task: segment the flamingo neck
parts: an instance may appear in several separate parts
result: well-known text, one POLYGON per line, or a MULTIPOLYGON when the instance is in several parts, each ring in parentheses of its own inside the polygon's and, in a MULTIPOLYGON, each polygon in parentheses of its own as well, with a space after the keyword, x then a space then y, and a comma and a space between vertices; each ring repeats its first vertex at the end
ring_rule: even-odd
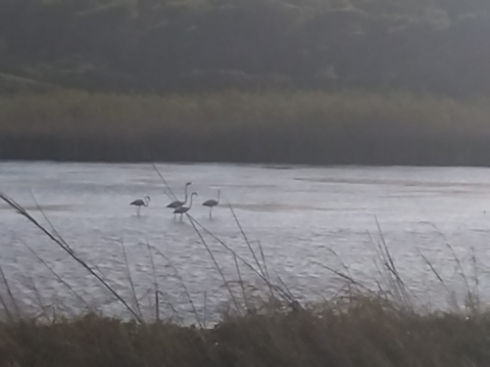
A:
POLYGON ((188 185, 185 185, 185 192, 184 205, 187 201, 188 197, 188 190, 187 192, 188 185))
POLYGON ((218 195, 217 202, 221 201, 220 200, 220 195, 221 191, 219 189, 218 191, 218 195))
POLYGON ((191 195, 190 200, 189 210, 192 206, 193 200, 194 195, 191 195))

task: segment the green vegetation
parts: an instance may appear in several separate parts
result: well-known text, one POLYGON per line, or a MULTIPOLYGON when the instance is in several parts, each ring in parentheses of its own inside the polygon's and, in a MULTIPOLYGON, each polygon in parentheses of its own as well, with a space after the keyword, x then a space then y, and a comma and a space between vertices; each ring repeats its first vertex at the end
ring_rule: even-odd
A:
MULTIPOLYGON (((490 91, 490 51, 488 36, 490 25, 490 4, 483 0, 420 0, 412 1, 390 0, 96 0, 0 0, 0 72, 44 83, 101 91, 140 91, 177 92, 221 90, 228 87, 251 89, 281 87, 335 89, 341 87, 377 89, 392 88, 464 95, 490 91)), ((17 89, 9 83, 0 90, 13 92, 17 89)))
POLYGON ((295 312, 268 311, 268 313, 228 318, 212 329, 184 327, 166 323, 154 323, 139 325, 133 322, 127 323, 112 319, 90 316, 72 320, 60 319, 47 324, 33 320, 0 324, 0 344, 1 366, 77 367, 96 366, 112 367, 127 366, 225 367, 232 366, 308 367, 312 366, 353 367, 389 366, 398 367, 451 367, 484 366, 490 363, 488 352, 490 332, 490 315, 486 313, 465 316, 461 314, 432 314, 423 316, 366 298, 352 299, 344 306, 328 304, 314 310, 295 312))
POLYGON ((0 97, 0 158, 130 161, 141 160, 190 161, 267 162, 329 164, 430 164, 443 165, 460 164, 485 165, 490 161, 490 147, 487 142, 490 135, 490 104, 488 98, 457 101, 450 98, 406 93, 324 92, 232 92, 185 95, 134 95, 60 91, 41 94, 22 94, 0 97))

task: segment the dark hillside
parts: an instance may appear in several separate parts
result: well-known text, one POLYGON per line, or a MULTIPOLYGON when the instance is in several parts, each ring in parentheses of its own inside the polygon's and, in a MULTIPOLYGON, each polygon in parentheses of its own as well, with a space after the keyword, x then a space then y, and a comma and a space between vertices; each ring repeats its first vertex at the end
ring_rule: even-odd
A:
POLYGON ((114 0, 110 1, 80 0, 0 0, 0 72, 64 86, 101 91, 212 91, 231 87, 244 89, 283 88, 321 88, 330 90, 345 87, 376 89, 401 89, 449 94, 458 96, 488 92, 490 88, 490 3, 477 0, 461 2, 454 0, 425 1, 367 0, 338 1, 290 0, 114 0))

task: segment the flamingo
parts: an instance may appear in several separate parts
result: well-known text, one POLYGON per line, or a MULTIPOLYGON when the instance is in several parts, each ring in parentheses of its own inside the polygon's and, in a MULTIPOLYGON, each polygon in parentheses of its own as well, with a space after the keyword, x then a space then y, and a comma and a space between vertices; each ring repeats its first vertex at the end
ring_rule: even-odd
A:
POLYGON ((202 205, 205 206, 209 207, 209 218, 212 218, 212 210, 215 206, 219 205, 220 197, 220 190, 218 190, 218 196, 217 200, 213 199, 210 199, 204 202, 202 205))
POLYGON ((129 204, 137 207, 137 215, 140 216, 140 211, 142 206, 147 207, 148 207, 150 202, 150 197, 148 196, 144 196, 146 197, 142 200, 143 199, 137 199, 129 204))
POLYGON ((184 205, 187 201, 187 190, 188 186, 192 184, 192 182, 187 182, 185 186, 185 198, 183 202, 178 200, 176 200, 167 205, 167 209, 168 208, 176 209, 184 205))
POLYGON ((181 206, 177 208, 174 210, 174 214, 180 214, 180 219, 182 222, 182 216, 190 210, 192 206, 193 200, 194 195, 198 196, 198 194, 197 192, 193 192, 190 197, 190 203, 188 207, 181 206))

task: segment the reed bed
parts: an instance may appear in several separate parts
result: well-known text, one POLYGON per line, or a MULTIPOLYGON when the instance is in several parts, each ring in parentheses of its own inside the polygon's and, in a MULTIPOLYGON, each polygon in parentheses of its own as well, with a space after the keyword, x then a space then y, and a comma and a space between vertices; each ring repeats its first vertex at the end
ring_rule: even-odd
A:
POLYGON ((144 95, 91 93, 76 91, 58 91, 42 94, 22 94, 0 97, 0 159, 42 159, 96 161, 184 161, 263 162, 323 164, 401 164, 438 165, 486 165, 490 160, 490 148, 487 143, 490 132, 490 105, 488 97, 458 100, 430 95, 418 95, 400 92, 370 93, 360 91, 322 92, 232 92, 186 95, 144 95))

